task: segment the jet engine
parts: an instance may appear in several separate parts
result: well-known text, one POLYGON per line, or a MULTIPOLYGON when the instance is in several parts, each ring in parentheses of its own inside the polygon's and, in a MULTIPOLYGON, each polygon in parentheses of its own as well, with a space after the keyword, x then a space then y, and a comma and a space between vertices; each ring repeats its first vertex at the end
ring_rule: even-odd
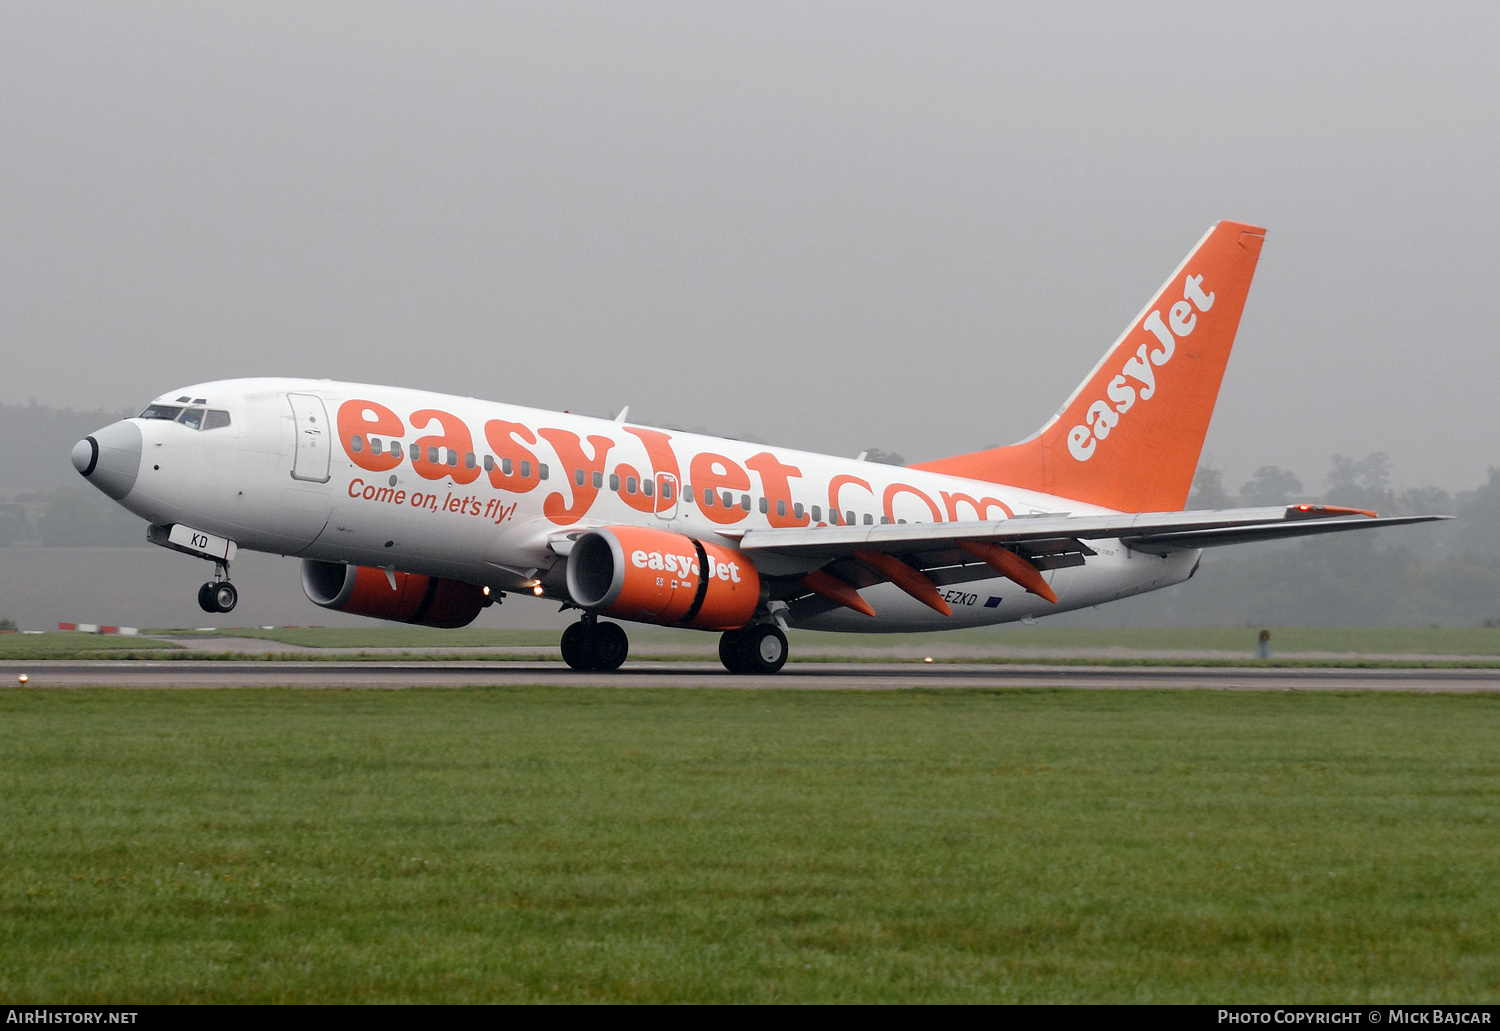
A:
POLYGON ((319 606, 352 614, 439 628, 459 628, 472 622, 489 601, 482 587, 460 581, 394 571, 389 578, 384 569, 307 559, 302 564, 302 585, 307 598, 319 606))
POLYGON ((586 610, 628 620, 709 630, 731 630, 747 625, 760 602, 761 586, 755 567, 738 552, 668 531, 629 526, 594 528, 577 538, 569 554, 565 580, 572 600, 586 610))

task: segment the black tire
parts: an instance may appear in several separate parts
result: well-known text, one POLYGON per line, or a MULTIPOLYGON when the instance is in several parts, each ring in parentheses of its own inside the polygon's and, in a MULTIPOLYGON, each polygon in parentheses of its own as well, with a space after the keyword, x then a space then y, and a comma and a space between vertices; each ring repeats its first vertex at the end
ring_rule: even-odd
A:
POLYGON ((611 623, 597 623, 592 638, 593 668, 600 671, 612 671, 618 669, 627 657, 629 644, 627 634, 619 624, 611 623))
POLYGON ((237 604, 238 597, 236 588, 229 581, 223 581, 213 586, 211 597, 216 611, 222 613, 231 612, 237 604))
POLYGON ((789 651, 787 640, 777 625, 769 623, 761 623, 744 628, 738 653, 744 665, 744 672, 759 675, 771 675, 779 672, 787 660, 789 651))
POLYGON ((579 671, 588 671, 594 668, 593 663, 592 635, 588 624, 580 621, 572 624, 563 633, 560 644, 563 659, 568 666, 579 671))
POLYGON ((217 612, 212 593, 213 592, 214 584, 210 582, 200 586, 198 593, 198 603, 201 609, 208 613, 213 613, 217 612))
POLYGON ((748 673, 743 655, 744 632, 740 630, 725 631, 721 636, 719 644, 719 656, 722 664, 729 673, 740 674, 748 673))

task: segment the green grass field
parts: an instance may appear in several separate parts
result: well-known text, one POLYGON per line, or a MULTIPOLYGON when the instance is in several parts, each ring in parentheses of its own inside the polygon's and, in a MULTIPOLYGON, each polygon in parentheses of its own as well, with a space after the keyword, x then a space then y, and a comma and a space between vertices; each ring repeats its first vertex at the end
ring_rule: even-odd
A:
MULTIPOLYGON (((451 649, 505 647, 557 647, 561 631, 475 628, 445 630, 372 621, 371 626, 351 628, 289 627, 268 630, 257 628, 226 628, 208 632, 174 630, 170 631, 153 631, 185 637, 224 637, 276 641, 311 648, 422 648, 451 649)), ((640 627, 638 633, 651 634, 656 628, 640 627)), ((695 632, 666 630, 668 634, 691 634, 695 632)))
MULTIPOLYGON (((1485 656, 1500 655, 1500 628, 1383 627, 1325 628, 1314 627, 1271 627, 1272 644, 1275 654, 1311 652, 1441 654, 1485 656)), ((1212 627, 1169 629, 1094 629, 1015 626, 999 630, 997 643, 1026 648, 1120 648, 1158 650, 1216 650, 1253 652, 1260 628, 1212 627)))
MULTIPOLYGON (((1004 646, 1033 649, 1122 648, 1142 650, 1217 650, 1253 653, 1259 628, 1114 629, 1059 629, 1013 625, 1004 627, 921 634, 853 634, 794 631, 790 634, 794 653, 798 647, 830 647, 881 650, 926 644, 966 645, 989 648, 1004 646)), ((169 631, 184 636, 213 636, 272 640, 314 648, 411 648, 556 647, 559 633, 551 630, 465 629, 442 630, 386 624, 359 628, 227 628, 208 633, 169 631)), ((1277 655, 1315 651, 1357 653, 1389 653, 1500 656, 1500 628, 1346 628, 1272 627, 1272 644, 1277 655)), ((657 646, 680 644, 712 647, 717 636, 694 631, 629 624, 632 642, 657 646)), ((0 656, 6 639, 0 637, 0 656)))
POLYGON ((1500 698, 1482 695, 1062 691, 820 692, 526 688, 447 691, 0 691, 0 998, 6 1002, 181 1001, 1493 1001, 1500 992, 1500 698))
POLYGON ((39 634, 0 634, 0 659, 85 659, 92 658, 115 659, 136 657, 139 653, 176 651, 180 647, 173 643, 134 636, 101 635, 72 632, 51 632, 39 634))
MULTIPOLYGON (((1265 665, 1252 657, 1258 630, 1241 628, 1098 630, 1016 626, 929 634, 860 635, 791 631, 792 661, 887 661, 899 652, 909 661, 920 661, 923 649, 931 649, 940 661, 1031 662, 1031 652, 1058 663, 1265 665), (1211 659, 1138 654, 1178 651, 1239 653, 1211 659), (1123 649, 1121 656, 1100 655, 1097 649, 1123 649), (1085 653, 1069 657, 1063 653, 1079 650, 1085 653)), ((531 649, 497 656, 525 660, 559 659, 557 631, 489 629, 440 630, 394 625, 374 625, 358 628, 226 628, 209 632, 181 630, 147 631, 177 638, 266 640, 301 646, 310 652, 189 651, 170 641, 74 633, 0 634, 0 659, 282 659, 317 658, 319 649, 362 649, 362 654, 330 653, 327 658, 433 659, 474 657, 464 649, 531 649)), ((1493 665, 1500 657, 1500 628, 1274 628, 1272 665, 1370 666, 1375 665, 1493 665), (1370 661, 1355 657, 1369 654, 1466 656, 1458 660, 1399 659, 1370 661), (1334 653, 1344 658, 1308 658, 1310 652, 1334 653)), ((630 625, 633 655, 655 659, 712 660, 718 635, 668 628, 630 625)))

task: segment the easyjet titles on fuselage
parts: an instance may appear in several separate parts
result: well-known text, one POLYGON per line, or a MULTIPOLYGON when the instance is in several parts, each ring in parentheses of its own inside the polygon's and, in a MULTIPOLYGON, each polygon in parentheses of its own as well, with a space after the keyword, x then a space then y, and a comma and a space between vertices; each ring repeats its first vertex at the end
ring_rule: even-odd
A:
MULTIPOLYGON (((464 418, 437 408, 419 408, 404 419, 388 406, 367 398, 352 398, 339 405, 335 422, 342 452, 354 466, 371 474, 391 473, 404 465, 431 482, 449 480, 458 487, 486 483, 496 490, 520 496, 559 483, 542 498, 542 515, 558 526, 572 525, 587 517, 606 490, 633 509, 648 515, 689 503, 711 523, 726 527, 743 522, 758 510, 772 527, 800 527, 858 522, 857 511, 890 523, 907 522, 896 514, 899 499, 920 503, 923 515, 911 521, 951 522, 1010 518, 1012 507, 994 496, 944 490, 928 491, 905 481, 874 487, 869 479, 849 474, 833 475, 819 495, 828 504, 807 505, 793 498, 795 481, 803 480, 803 470, 766 449, 740 461, 710 450, 688 454, 686 473, 670 432, 625 424, 619 427, 643 444, 648 461, 644 468, 609 458, 621 443, 612 436, 494 418, 485 421, 478 436, 488 447, 475 448, 476 435, 464 418), (553 471, 544 451, 551 450, 562 469, 553 471), (412 430, 427 431, 408 442, 412 430)), ((514 508, 450 494, 447 499, 356 478, 346 492, 354 499, 488 516, 498 522, 514 508)))

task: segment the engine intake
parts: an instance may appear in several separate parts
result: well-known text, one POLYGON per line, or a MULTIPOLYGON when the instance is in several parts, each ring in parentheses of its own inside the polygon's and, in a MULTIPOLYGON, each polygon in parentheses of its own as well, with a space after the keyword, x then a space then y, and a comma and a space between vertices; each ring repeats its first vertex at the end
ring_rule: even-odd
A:
POLYGON ((302 564, 302 585, 307 598, 319 606, 352 614, 439 628, 458 628, 470 624, 488 602, 482 587, 460 581, 401 572, 394 572, 395 589, 383 569, 307 559, 302 564))
POLYGON ((567 560, 566 581, 571 600, 584 609, 628 620, 709 630, 735 629, 748 624, 760 601, 760 579, 753 565, 738 552, 672 532, 639 527, 617 526, 590 530, 575 541, 567 560))

